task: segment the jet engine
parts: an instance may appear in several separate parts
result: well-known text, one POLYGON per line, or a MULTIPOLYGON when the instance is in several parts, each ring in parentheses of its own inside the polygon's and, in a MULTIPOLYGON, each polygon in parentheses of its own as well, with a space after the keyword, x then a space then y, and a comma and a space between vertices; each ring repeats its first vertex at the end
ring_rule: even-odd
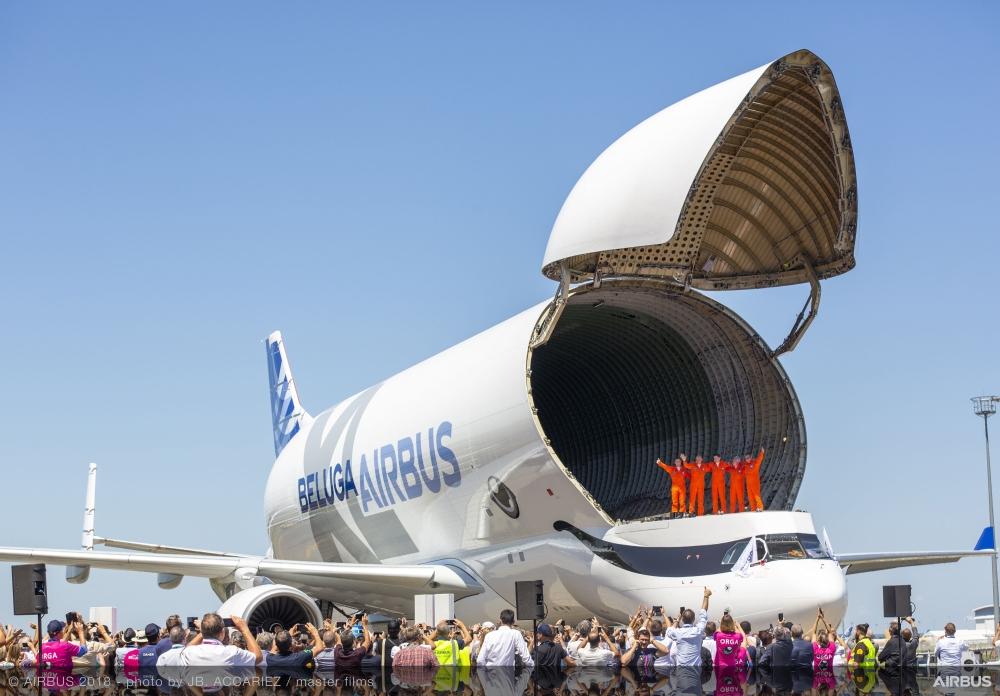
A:
POLYGON ((323 618, 314 600, 303 592, 287 585, 263 584, 237 592, 224 603, 218 612, 224 618, 235 615, 243 618, 251 629, 258 630, 272 631, 279 626, 287 629, 298 623, 311 623, 317 627, 322 625, 323 618))

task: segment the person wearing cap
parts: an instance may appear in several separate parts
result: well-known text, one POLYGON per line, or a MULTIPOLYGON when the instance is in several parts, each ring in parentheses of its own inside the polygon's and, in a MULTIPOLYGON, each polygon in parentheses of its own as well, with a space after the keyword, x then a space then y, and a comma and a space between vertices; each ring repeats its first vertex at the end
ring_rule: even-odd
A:
POLYGON ((135 662, 134 667, 137 669, 138 664, 137 659, 137 633, 133 628, 129 627, 122 631, 117 637, 119 645, 115 652, 115 672, 120 675, 123 674, 126 665, 127 660, 131 669, 133 667, 132 662, 135 662))
POLYGON ((40 666, 69 673, 73 668, 72 657, 80 657, 87 654, 86 636, 81 623, 72 623, 69 628, 69 633, 76 636, 80 644, 75 644, 63 639, 66 625, 63 621, 52 619, 47 626, 48 640, 42 644, 39 657, 40 666))
POLYGON ((542 623, 537 626, 535 640, 531 652, 536 668, 562 669, 562 663, 564 659, 568 667, 575 667, 575 662, 569 655, 562 642, 562 633, 554 633, 551 626, 546 623, 542 623))
POLYGON ((158 682, 160 677, 156 665, 159 654, 158 647, 160 628, 157 624, 151 623, 146 625, 140 636, 137 636, 137 644, 138 676, 143 685, 152 686, 158 682))
POLYGON ((159 655, 158 645, 159 639, 160 627, 154 623, 146 624, 142 636, 146 643, 138 647, 138 656, 140 669, 151 669, 155 670, 156 662, 159 655))

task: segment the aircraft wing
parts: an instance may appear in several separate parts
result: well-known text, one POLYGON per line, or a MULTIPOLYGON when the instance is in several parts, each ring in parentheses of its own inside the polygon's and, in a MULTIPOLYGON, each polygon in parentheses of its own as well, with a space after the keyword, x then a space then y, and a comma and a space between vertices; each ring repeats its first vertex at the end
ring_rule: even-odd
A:
POLYGON ((259 556, 217 555, 200 555, 193 553, 122 553, 93 551, 0 547, 0 562, 34 563, 158 573, 214 579, 221 579, 238 574, 244 580, 255 575, 265 577, 273 582, 302 587, 343 589, 348 591, 365 587, 371 590, 378 588, 400 596, 428 593, 453 593, 459 598, 481 593, 485 590, 469 576, 448 565, 405 565, 334 563, 281 560, 259 556))
POLYGON ((945 563, 953 563, 965 557, 993 556, 995 552, 991 549, 985 550, 959 551, 915 552, 876 552, 837 554, 837 560, 847 575, 901 567, 945 563))

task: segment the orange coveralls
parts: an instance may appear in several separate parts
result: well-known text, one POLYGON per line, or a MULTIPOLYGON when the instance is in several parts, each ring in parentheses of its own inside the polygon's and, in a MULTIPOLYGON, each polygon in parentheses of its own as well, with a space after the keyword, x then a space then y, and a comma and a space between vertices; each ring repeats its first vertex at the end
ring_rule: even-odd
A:
POLYGON ((685 512, 686 479, 691 477, 689 473, 682 467, 669 466, 661 461, 657 460, 658 465, 670 474, 672 483, 671 495, 672 503, 672 513, 681 513, 685 512))
POLYGON ((754 462, 746 461, 744 464, 748 504, 749 510, 763 510, 763 503, 760 494, 760 468, 764 455, 764 450, 762 449, 754 462))
POLYGON ((689 506, 688 513, 694 513, 696 505, 698 509, 697 515, 702 516, 704 513, 705 476, 710 470, 709 464, 703 463, 699 464, 697 463, 683 462, 683 466, 690 472, 690 477, 691 481, 689 493, 689 506))
POLYGON ((730 511, 735 513, 739 506, 739 512, 745 512, 744 495, 745 489, 744 478, 745 466, 743 462, 737 464, 728 464, 727 469, 730 473, 730 511))
POLYGON ((721 508, 722 513, 726 513, 726 495, 725 472, 730 465, 724 461, 717 463, 713 460, 707 464, 712 474, 712 483, 711 494, 713 514, 717 514, 721 508))

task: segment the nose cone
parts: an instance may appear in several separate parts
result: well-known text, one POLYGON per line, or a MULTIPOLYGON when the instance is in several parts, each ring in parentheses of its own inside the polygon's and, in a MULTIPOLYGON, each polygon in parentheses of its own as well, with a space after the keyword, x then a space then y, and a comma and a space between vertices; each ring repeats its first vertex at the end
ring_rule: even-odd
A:
POLYGON ((832 627, 844 619, 847 610, 848 600, 846 577, 837 563, 829 560, 794 561, 793 563, 812 566, 806 572, 802 572, 788 592, 789 599, 785 604, 785 620, 800 624, 807 630, 815 620, 818 608, 822 608, 827 623, 832 627))

